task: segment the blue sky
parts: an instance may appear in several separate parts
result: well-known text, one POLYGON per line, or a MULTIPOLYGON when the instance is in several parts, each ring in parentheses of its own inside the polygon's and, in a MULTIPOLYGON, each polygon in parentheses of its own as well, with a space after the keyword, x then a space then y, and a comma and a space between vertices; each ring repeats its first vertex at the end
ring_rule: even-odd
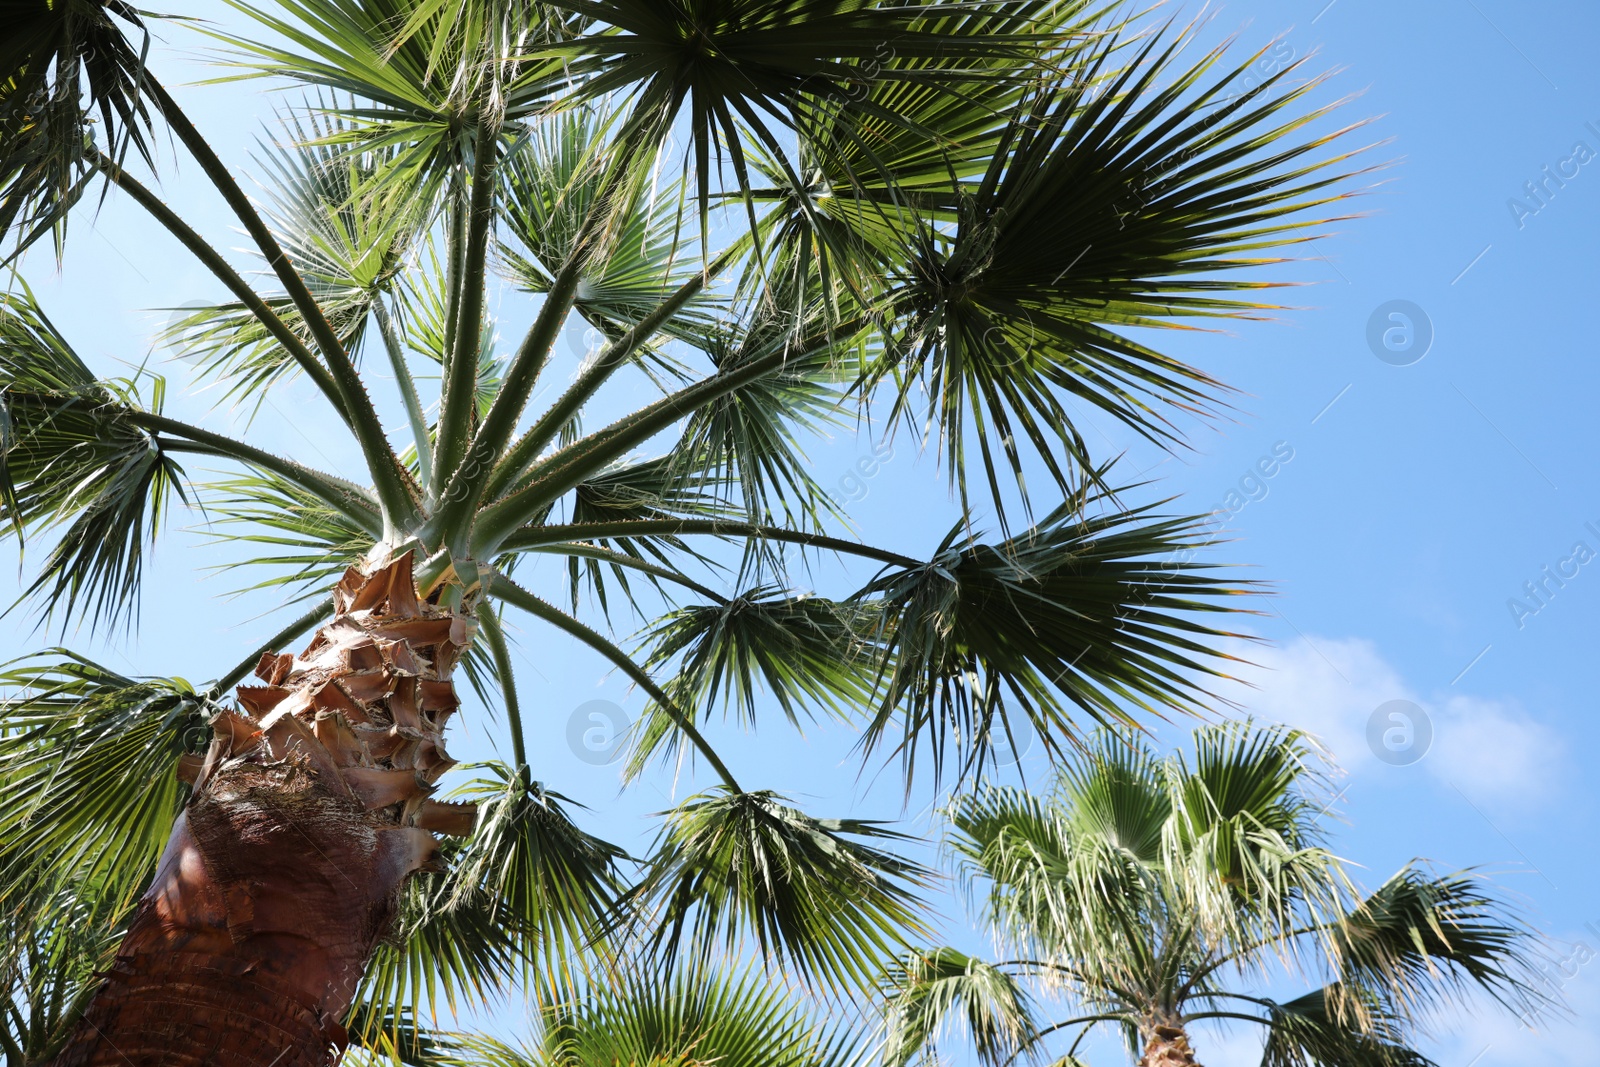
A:
MULTIPOLYGON (((1592 326, 1600 213, 1600 71, 1593 62, 1600 8, 1575 2, 1263 0, 1212 6, 1208 40, 1237 30, 1241 50, 1281 41, 1269 56, 1311 59, 1304 70, 1338 72, 1316 99, 1361 94, 1340 111, 1341 121, 1370 118, 1371 161, 1393 161, 1356 206, 1368 216, 1341 223, 1288 272, 1302 283, 1277 321, 1160 340, 1241 391, 1232 419, 1193 429, 1192 451, 1168 459, 1101 423, 1089 436, 1199 511, 1225 507, 1233 542, 1218 552, 1277 589, 1252 629, 1271 643, 1250 650, 1254 688, 1231 692, 1247 710, 1317 731, 1349 773, 1330 817, 1344 820, 1337 843, 1373 883, 1415 855, 1451 868, 1482 864, 1523 903, 1560 958, 1584 959, 1575 942, 1600 952, 1597 854, 1591 845, 1597 794, 1585 768, 1600 736, 1594 712, 1600 669, 1593 642, 1600 614, 1600 431, 1592 326), (1374 711, 1394 700, 1410 701, 1431 726, 1430 749, 1413 763, 1380 760, 1366 738, 1374 711), (1392 329, 1432 336, 1425 354, 1388 351, 1368 337, 1392 329)), ((216 285, 128 206, 112 198, 93 225, 82 215, 62 273, 37 252, 25 272, 58 322, 97 368, 143 360, 168 307, 217 295, 216 285)), ((156 547, 139 628, 107 642, 84 633, 70 639, 127 672, 216 677, 273 629, 271 597, 225 598, 238 576, 200 577, 230 555, 208 544, 200 516, 188 516, 156 547)), ((552 786, 592 806, 594 832, 642 849, 650 826, 639 818, 704 778, 663 773, 619 797, 615 769, 575 760, 565 742, 570 716, 584 702, 603 698, 636 715, 643 701, 598 661, 562 637, 527 625, 518 634, 525 702, 538 720, 529 743, 552 786)), ((845 433, 810 450, 820 481, 836 484, 865 535, 913 551, 932 547, 953 515, 941 471, 903 435, 865 481, 850 479, 875 442, 845 433)), ((729 759, 749 780, 786 791, 817 815, 901 816, 896 782, 859 777, 844 730, 811 730, 803 742, 778 726, 750 738, 726 729, 729 759)), ((1573 965, 1563 984, 1577 1017, 1529 1029, 1486 1010, 1443 1021, 1428 1053, 1444 1065, 1502 1067, 1556 1059, 1600 1007, 1600 966, 1573 965)), ((274 394, 252 430, 254 442, 342 471, 356 468, 356 454, 308 388, 295 382, 274 394)), ((180 93, 225 157, 240 164, 274 101, 250 84, 180 93)), ((164 185, 169 198, 224 244, 228 219, 186 165, 164 185)), ((1255 1064, 1244 1033, 1204 1035, 1198 1051, 1209 1067, 1255 1064)), ((203 76, 177 53, 197 47, 193 36, 173 30, 156 66, 170 84, 203 76)), ((237 417, 177 388, 172 410, 221 428, 237 417)), ((56 641, 15 613, 0 629, 17 653, 56 641)), ((489 752, 490 725, 466 715, 454 747, 468 757, 489 752)), ((520 334, 528 308, 509 292, 496 305, 507 338, 520 334)), ((953 894, 945 902, 953 942, 980 950, 953 894)), ((188 2, 182 11, 226 20, 222 4, 188 2)), ((906 815, 914 820, 931 797, 918 793, 906 815)), ((15 545, 0 547, 10 584, 15 545)))

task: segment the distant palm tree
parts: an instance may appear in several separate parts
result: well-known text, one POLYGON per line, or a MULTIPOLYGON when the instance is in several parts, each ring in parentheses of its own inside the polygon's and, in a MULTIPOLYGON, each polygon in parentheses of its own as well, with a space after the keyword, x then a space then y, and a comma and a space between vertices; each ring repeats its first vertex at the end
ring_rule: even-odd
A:
MULTIPOLYGON (((135 618, 145 549, 171 508, 194 502, 263 580, 305 597, 298 616, 210 684, 124 676, 63 649, 9 665, 0 734, 0 915, 18 1020, 6 1049, 16 1062, 315 1067, 345 1044, 392 1038, 419 1009, 499 985, 531 959, 576 951, 625 918, 647 920, 657 949, 755 938, 778 962, 833 985, 873 975, 914 922, 917 868, 876 847, 896 835, 870 821, 818 819, 736 777, 702 731, 718 705, 753 720, 762 687, 789 720, 820 712, 856 724, 863 755, 899 754, 905 773, 970 773, 1026 726, 1058 755, 1086 726, 1194 707, 1225 660, 1200 612, 1230 609, 1243 587, 1190 560, 1204 523, 1125 504, 1070 411, 1083 404, 1164 445, 1180 439, 1175 417, 1211 409, 1223 387, 1132 334, 1264 314, 1253 269, 1320 231, 1348 174, 1290 67, 1267 77, 1214 51, 1180 62, 1181 32, 1135 32, 1121 6, 1057 0, 954 3, 824 0, 287 0, 231 3, 257 30, 239 37, 199 24, 233 53, 222 75, 267 76, 308 92, 263 156, 261 209, 146 64, 149 17, 122 0, 13 0, 0 33, 0 220, 14 249, 49 237, 68 256, 71 214, 112 196, 143 211, 216 278, 229 299, 179 316, 166 338, 224 398, 251 408, 295 375, 326 402, 295 417, 349 433, 366 469, 329 472, 162 413, 166 383, 147 369, 116 379, 92 371, 18 278, 0 311, 0 510, 13 533, 54 537, 26 593, 44 616, 114 626, 135 618), (529 746, 502 615, 511 610, 595 650, 651 699, 628 770, 690 747, 721 782, 669 812, 637 884, 537 778, 556 769, 529 746), (941 448, 964 518, 925 555, 860 543, 800 452, 806 435, 874 413, 941 448), (232 213, 278 289, 265 290, 141 178, 166 143, 178 145, 232 213), (483 768, 453 802, 436 798, 461 665, 501 705, 512 761, 483 768), (825 552, 881 568, 867 584, 823 597, 804 587, 825 552), (534 320, 507 353, 487 312, 494 273, 534 320), (567 561, 567 580, 535 590, 517 564, 539 556, 567 561), (643 641, 628 650, 610 632, 618 604, 647 613, 643 641), (577 325, 598 340, 568 379, 557 340, 577 325), (228 465, 226 479, 195 485, 183 463, 228 465), (385 426, 371 393, 381 383, 404 425, 385 426), (655 590, 684 599, 660 615, 655 590), (603 611, 579 619, 586 589, 603 611), (977 532, 987 510, 1003 535, 977 532)), ((145 252, 147 273, 164 275, 166 247, 145 252)))
POLYGON ((953 804, 951 849, 984 901, 988 920, 1008 959, 991 963, 949 948, 911 953, 890 982, 888 1061, 899 1067, 931 1047, 952 1024, 964 1025, 986 1065, 1044 1059, 1046 1047, 1067 1046, 1059 1067, 1082 1067, 1077 1050, 1098 1026, 1120 1031, 1139 1067, 1179 1067, 1197 1063, 1190 1024, 1206 1020, 1257 1026, 1265 1033, 1261 1067, 1427 1067, 1431 1062, 1413 1047, 1420 1022, 1461 995, 1483 991, 1522 1018, 1552 1005, 1537 977, 1535 938, 1481 876, 1469 870, 1440 876, 1418 861, 1407 865, 1369 894, 1358 893, 1343 862, 1325 847, 1321 821, 1329 812, 1319 754, 1297 730, 1236 723, 1197 730, 1193 753, 1159 758, 1145 746, 1107 737, 1060 772, 1053 792, 1043 798, 1009 788, 983 788, 953 804), (1313 979, 1316 988, 1285 1002, 1269 998, 1260 987, 1287 974, 1313 979), (1028 987, 1071 1003, 1071 1017, 1044 1023, 1028 987))

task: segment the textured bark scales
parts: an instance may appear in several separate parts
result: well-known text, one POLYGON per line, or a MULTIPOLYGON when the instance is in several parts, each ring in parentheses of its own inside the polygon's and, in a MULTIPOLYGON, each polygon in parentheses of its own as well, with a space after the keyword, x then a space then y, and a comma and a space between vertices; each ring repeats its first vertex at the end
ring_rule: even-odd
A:
POLYGON ((398 888, 409 874, 429 866, 438 846, 431 831, 469 833, 472 809, 431 801, 433 784, 452 764, 441 743, 442 727, 458 705, 449 674, 471 639, 473 621, 418 599, 409 554, 383 564, 350 569, 336 588, 336 614, 301 655, 265 655, 255 671, 265 684, 236 690, 243 712, 219 716, 209 752, 179 770, 194 783, 192 798, 174 828, 156 876, 102 985, 54 1067, 191 1067, 323 1067, 338 1057, 346 1041, 341 1023, 371 953, 393 918, 398 888))
POLYGON ((1157 1023, 1141 1029, 1141 1035, 1147 1040, 1138 1067, 1200 1067, 1189 1044, 1186 1033, 1182 1026, 1163 1023, 1157 1023))

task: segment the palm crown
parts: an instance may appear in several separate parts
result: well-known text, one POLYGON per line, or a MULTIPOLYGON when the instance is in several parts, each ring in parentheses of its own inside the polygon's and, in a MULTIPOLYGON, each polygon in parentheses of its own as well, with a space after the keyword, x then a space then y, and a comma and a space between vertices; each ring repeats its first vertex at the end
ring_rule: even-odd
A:
MULTIPOLYGON (((360 988, 285 955, 282 981, 304 991, 318 1037, 280 1066, 316 1062, 346 1016, 376 1033, 425 999, 479 986, 524 960, 644 914, 660 949, 755 938, 779 960, 827 983, 860 982, 900 943, 924 871, 892 855, 893 832, 869 821, 817 818, 739 780, 700 729, 712 710, 840 715, 860 728, 862 752, 898 755, 905 773, 969 775, 1026 724, 1059 756, 1092 724, 1127 725, 1147 711, 1194 709, 1223 665, 1214 618, 1248 588, 1191 559, 1203 522, 1129 503, 1068 412, 1085 403, 1163 445, 1178 441, 1177 416, 1219 403, 1221 385, 1148 344, 1149 330, 1263 313, 1239 268, 1268 266, 1327 220, 1351 171, 1289 70, 1251 82, 1217 50, 1184 59, 1185 30, 1135 25, 1117 4, 842 2, 838 0, 282 0, 272 9, 237 3, 263 39, 218 32, 234 76, 271 76, 307 90, 263 164, 270 204, 259 209, 145 63, 145 16, 118 1, 29 0, 1 48, 4 220, 19 249, 52 232, 62 255, 71 213, 90 188, 111 189, 151 215, 232 294, 175 321, 170 333, 202 379, 249 403, 292 374, 312 383, 365 457, 361 475, 324 471, 164 414, 160 377, 100 378, 20 283, 0 312, 0 508, 17 538, 53 527, 55 542, 27 592, 64 617, 122 624, 135 608, 144 549, 173 505, 200 500, 268 583, 305 595, 300 615, 210 685, 124 676, 63 650, 11 665, 0 756, 6 919, 37 968, 57 964, 66 995, 35 1021, 42 1048, 61 1045, 88 996, 100 944, 57 946, 42 936, 80 908, 92 930, 126 932, 117 997, 166 980, 167 929, 213 929, 184 892, 138 894, 179 875, 156 861, 199 849, 219 884, 256 902, 255 939, 275 937, 254 884, 316 857, 245 855, 249 819, 288 819, 286 765, 304 770, 336 856, 370 840, 362 901, 326 924, 370 931, 349 945, 360 988), (651 698, 627 771, 688 746, 721 781, 666 815, 657 850, 629 885, 617 849, 582 832, 530 764, 502 614, 522 613, 594 648, 651 698), (800 448, 808 432, 876 412, 941 449, 965 517, 922 559, 862 543, 809 473, 800 448), (155 131, 170 132, 233 212, 273 279, 263 290, 134 173, 154 166, 155 131), (514 764, 489 766, 451 803, 435 800, 456 662, 503 703, 514 764), (781 546, 856 558, 881 568, 861 589, 818 596, 785 567, 781 546), (630 652, 583 605, 629 604, 646 583, 678 601, 630 652), (532 327, 501 357, 485 302, 494 273, 535 304, 532 327), (575 315, 600 341, 542 411, 529 403, 553 377, 557 339, 575 315), (568 559, 569 589, 537 590, 517 581, 517 562, 535 553, 568 559), (607 390, 642 372, 660 397, 607 421, 607 390), (385 427, 368 385, 392 376, 405 428, 385 427), (194 486, 184 465, 196 456, 237 468, 229 479, 194 486), (700 564, 731 543, 736 565, 713 580, 700 564), (277 815, 244 814, 243 795, 274 795, 277 815), (1024 468, 1043 472, 1049 491, 1025 491, 1024 468), (395 905, 399 934, 372 948, 395 905)), ((108 1056, 81 1026, 62 1063, 108 1056)))
POLYGON ((1158 757, 1147 747, 1108 737, 1060 770, 1053 793, 1041 798, 1008 788, 984 787, 953 804, 951 851, 982 900, 998 944, 1013 957, 994 964, 949 948, 914 952, 896 973, 889 1002, 889 1059, 906 1064, 953 1023, 964 1023, 983 1062, 1003 1065, 1061 1043, 1069 1067, 1085 1038, 1102 1024, 1120 1032, 1142 1067, 1175 1067, 1196 1063, 1189 1030, 1199 1020, 1253 1025, 1264 1030, 1262 1067, 1423 1067, 1431 1062, 1414 1048, 1418 1027, 1441 1008, 1483 991, 1523 1018, 1549 1006, 1548 990, 1533 967, 1533 936, 1481 875, 1471 871, 1440 875, 1413 861, 1371 892, 1361 893, 1324 840, 1326 768, 1313 744, 1297 731, 1236 723, 1197 730, 1192 753, 1158 757), (1260 988, 1285 971, 1316 983, 1308 992, 1280 1002, 1260 988), (1065 996, 1074 1009, 1069 1018, 1043 1021, 1028 987, 1065 996))

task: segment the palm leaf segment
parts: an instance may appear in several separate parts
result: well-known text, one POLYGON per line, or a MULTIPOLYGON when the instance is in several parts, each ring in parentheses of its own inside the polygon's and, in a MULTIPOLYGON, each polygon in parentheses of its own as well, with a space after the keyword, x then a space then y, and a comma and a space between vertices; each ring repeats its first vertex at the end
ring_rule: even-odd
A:
POLYGON ((75 353, 25 289, 5 296, 0 312, 0 380, 0 504, 16 534, 30 528, 64 527, 29 593, 43 592, 47 610, 61 606, 70 617, 81 607, 92 616, 115 620, 135 607, 145 544, 154 538, 172 498, 183 499, 182 469, 138 420, 139 414, 159 414, 164 387, 161 378, 99 380, 75 353), (146 406, 139 385, 149 387, 153 403, 146 406))
MULTIPOLYGON (((692 964, 665 970, 629 960, 627 968, 580 978, 548 972, 539 974, 529 988, 538 1028, 531 1043, 517 1047, 480 1034, 425 1033, 400 1060, 421 1067, 586 1067, 593 1064, 628 1064, 640 1067, 685 1067, 713 1063, 730 1067, 856 1067, 867 1062, 861 1035, 842 1025, 818 1025, 800 1001, 785 996, 754 970, 720 970, 692 964)), ((393 1049, 375 1045, 360 1047, 380 1063, 393 1049)))
POLYGON ((958 197, 943 213, 929 213, 913 240, 905 285, 899 294, 906 324, 873 373, 900 379, 900 405, 910 404, 913 383, 931 395, 952 472, 965 490, 966 431, 971 428, 992 490, 1019 472, 1022 450, 1031 448, 1061 485, 1083 464, 1090 451, 1081 431, 1085 410, 1101 410, 1155 441, 1177 442, 1174 413, 1198 413, 1220 394, 1219 382, 1128 335, 1128 327, 1178 327, 1187 319, 1250 316, 1276 307, 1222 295, 1229 290, 1263 288, 1214 275, 1263 261, 1261 251, 1312 237, 1305 212, 1339 198, 1325 189, 1338 180, 1324 159, 1303 160, 1338 134, 1280 143, 1318 114, 1281 117, 1310 87, 1273 91, 1292 67, 1244 91, 1230 93, 1249 66, 1205 78, 1221 57, 1217 52, 1184 69, 1157 39, 1126 60, 1114 35, 1081 52, 1076 63, 1019 102, 1010 123, 997 132, 982 178, 956 186, 958 197))
POLYGON ((1547 990, 1536 981, 1533 934, 1481 876, 1469 871, 1439 876, 1421 864, 1409 864, 1373 893, 1360 894, 1321 842, 1320 771, 1308 741, 1292 730, 1237 724, 1198 731, 1193 754, 1164 757, 1109 737, 1061 771, 1054 793, 1041 799, 1010 789, 984 788, 952 807, 953 852, 983 898, 989 919, 1014 958, 995 969, 949 950, 911 957, 888 999, 890 1040, 907 1058, 937 1039, 941 1028, 964 1011, 984 1062, 1002 1063, 1019 1050, 1043 1053, 1046 1034, 1070 1039, 1069 1056, 1094 1027, 1105 1022, 1143 1041, 1209 1019, 1251 1022, 1267 1030, 1263 1066, 1396 1067, 1430 1062, 1413 1049, 1421 1025, 1437 1012, 1484 992, 1521 1016, 1547 1003, 1547 990), (1251 985, 1281 963, 1320 983, 1304 996, 1283 1003, 1252 992, 1251 985), (1012 982, 1067 995, 1074 1017, 1039 1028, 1012 982))
MULTIPOLYGON (((1299 98, 1268 84, 1196 121, 1184 117, 1231 82, 1148 50, 1129 60, 1117 20, 1094 35, 1086 5, 849 4, 795 0, 530 5, 294 0, 272 14, 241 8, 273 31, 270 44, 232 38, 243 73, 279 76, 324 93, 290 139, 304 141, 268 171, 280 209, 265 219, 154 79, 92 82, 74 107, 110 105, 130 132, 152 99, 283 285, 267 295, 115 160, 112 143, 87 158, 218 277, 235 302, 183 324, 178 339, 241 395, 260 396, 292 366, 311 380, 362 449, 371 489, 164 415, 154 384, 98 381, 25 294, 5 303, 0 502, 16 533, 56 524, 67 531, 36 591, 68 611, 116 617, 136 603, 139 553, 182 481, 176 457, 197 454, 241 468, 206 497, 244 536, 277 544, 291 585, 332 575, 357 555, 415 553, 420 594, 486 617, 512 607, 587 644, 643 688, 653 703, 640 761, 669 743, 690 743, 725 780, 672 815, 634 901, 662 908, 670 929, 753 936, 805 971, 856 981, 901 939, 918 873, 888 853, 884 827, 805 816, 779 797, 741 787, 699 728, 722 698, 750 717, 764 688, 792 718, 868 704, 863 746, 965 773, 1026 727, 1063 753, 1089 720, 1119 724, 1150 710, 1194 708, 1219 630, 1197 620, 1242 587, 1175 559, 1204 540, 1197 527, 1074 485, 1068 506, 990 543, 953 532, 924 560, 833 535, 798 449, 798 433, 845 411, 834 402, 853 385, 867 411, 880 381, 903 409, 917 379, 934 385, 933 432, 976 435, 985 457, 1033 443, 1065 483, 1107 481, 1087 460, 1064 404, 1075 395, 1137 422, 1162 403, 1191 404, 1213 386, 1122 335, 1173 314, 1237 315, 1248 309, 1209 294, 1237 281, 1167 282, 1244 264, 1253 245, 1283 245, 1338 170, 1286 110, 1299 98), (632 655, 614 638, 510 578, 516 559, 533 552, 562 555, 636 600, 620 574, 695 595, 632 655), (778 563, 789 546, 848 554, 884 569, 855 592, 808 596, 778 563), (499 350, 486 311, 488 270, 496 266, 543 301, 526 336, 499 350), (551 381, 561 330, 575 309, 604 337, 601 349, 529 422, 524 411, 551 381), (377 333, 408 415, 411 447, 394 449, 366 391, 377 333), (721 247, 686 218, 714 201, 741 205, 756 221, 721 247), (663 395, 608 421, 604 392, 643 368, 663 395), (728 539, 748 549, 736 589, 699 568, 728 539), (419 354, 441 370, 438 405, 425 403, 408 361, 419 354), (1116 218, 1110 182, 1134 182, 1151 197, 1116 218), (693 178, 663 140, 675 120, 691 135, 693 178), (757 157, 782 191, 755 189, 743 160, 757 157), (1029 315, 1048 342, 1016 356, 1029 315), (1060 190, 1083 181, 1081 212, 1062 212, 1060 190), (583 108, 621 103, 605 124, 583 108), (1082 260, 1063 227, 1085 231, 1082 260)), ((456 990, 514 967, 532 938, 576 941, 612 892, 612 850, 581 835, 526 768, 509 654, 479 649, 480 677, 502 688, 517 757, 475 800, 507 821, 492 841, 496 863, 464 856, 465 883, 417 882, 409 927, 436 947, 396 957, 369 1014, 399 1028, 428 1000, 428 976, 454 973, 456 990), (509 908, 521 916, 502 945, 464 932, 509 908)), ((327 617, 319 604, 264 646, 276 653, 327 617)), ((87 839, 118 848, 127 831, 108 816, 87 839)), ((32 43, 0 75, 34 77, 32 43)), ((6 161, 24 159, 28 139, 6 127, 6 161)), ((245 663, 205 691, 214 702, 250 668, 245 663)))
POLYGON ((65 213, 83 193, 90 170, 83 151, 93 122, 99 121, 108 151, 119 158, 129 146, 148 163, 150 156, 150 113, 141 92, 148 39, 139 10, 122 0, 25 0, 7 7, 5 40, 0 41, 0 233, 15 234, 20 251, 52 226, 61 226, 65 213))

